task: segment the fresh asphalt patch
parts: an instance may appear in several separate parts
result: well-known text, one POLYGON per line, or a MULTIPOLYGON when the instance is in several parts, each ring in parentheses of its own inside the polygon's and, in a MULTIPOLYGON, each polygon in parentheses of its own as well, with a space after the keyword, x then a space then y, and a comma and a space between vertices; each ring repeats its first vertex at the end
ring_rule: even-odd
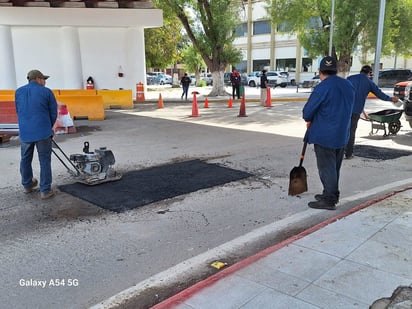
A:
POLYGON ((354 145, 354 154, 355 156, 369 159, 380 160, 389 160, 399 158, 399 157, 412 155, 411 151, 402 150, 389 148, 378 147, 367 145, 354 145))
POLYGON ((101 184, 93 186, 89 186, 81 183, 76 183, 59 186, 60 190, 87 201, 102 208, 116 212, 121 212, 162 200, 193 192, 198 190, 212 187, 243 179, 254 175, 249 173, 224 167, 216 164, 212 164, 199 160, 192 160, 158 166, 140 170, 132 171, 124 174, 120 180, 101 184))

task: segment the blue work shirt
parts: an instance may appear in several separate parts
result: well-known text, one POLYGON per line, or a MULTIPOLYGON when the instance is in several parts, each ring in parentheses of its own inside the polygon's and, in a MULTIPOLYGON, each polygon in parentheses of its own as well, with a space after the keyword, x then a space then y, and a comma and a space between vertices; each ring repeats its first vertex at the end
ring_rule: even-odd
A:
POLYGON ((19 129, 19 135, 22 142, 36 142, 47 138, 53 135, 52 129, 57 117, 57 103, 53 92, 48 88, 40 85, 34 81, 28 82, 28 84, 17 89, 15 93, 15 102, 18 119, 19 129))
POLYGON ((311 144, 317 144, 327 148, 338 149, 342 148, 348 143, 352 111, 355 94, 353 85, 348 80, 334 75, 330 75, 315 87, 303 109, 303 119, 311 123, 307 133, 307 142, 311 144))
POLYGON ((355 98, 353 110, 353 113, 360 115, 364 109, 365 101, 369 93, 371 92, 376 95, 380 99, 386 101, 391 101, 391 97, 382 92, 376 84, 370 79, 369 79, 367 75, 363 73, 361 73, 354 75, 350 76, 347 78, 353 85, 355 89, 355 98))

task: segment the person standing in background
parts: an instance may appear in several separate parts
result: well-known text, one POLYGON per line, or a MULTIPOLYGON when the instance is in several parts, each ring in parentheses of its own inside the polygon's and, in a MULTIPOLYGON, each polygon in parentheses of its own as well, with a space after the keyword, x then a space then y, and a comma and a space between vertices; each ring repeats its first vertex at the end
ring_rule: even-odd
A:
POLYGON ((183 92, 181 96, 182 101, 183 99, 184 95, 186 100, 187 100, 187 98, 189 87, 191 83, 191 80, 187 73, 186 72, 182 78, 181 77, 181 82, 183 90, 183 92))
POLYGON ((267 70, 262 70, 262 73, 260 79, 260 85, 261 91, 260 96, 261 104, 262 106, 266 106, 267 96, 267 89, 268 83, 267 74, 267 70))
POLYGON ((240 91, 241 77, 239 71, 238 73, 236 69, 233 69, 231 75, 230 74, 230 79, 232 86, 232 96, 234 100, 235 98, 236 95, 239 100, 240 98, 240 91))
POLYGON ((371 66, 365 64, 361 69, 360 73, 355 75, 350 76, 347 78, 353 85, 355 89, 355 96, 354 105, 351 118, 351 122, 350 135, 348 143, 345 148, 345 158, 349 159, 353 158, 353 148, 355 141, 355 135, 359 119, 362 112, 364 116, 368 120, 368 115, 364 112, 364 108, 367 96, 371 92, 376 95, 379 99, 386 101, 391 101, 394 103, 398 102, 399 98, 396 96, 391 97, 382 92, 380 88, 371 80, 373 70, 371 66))
POLYGON ((45 87, 46 81, 49 77, 43 74, 38 70, 32 70, 27 74, 28 84, 17 89, 15 93, 15 101, 19 127, 19 134, 21 145, 21 157, 20 166, 21 182, 24 188, 24 193, 31 193, 38 184, 38 180, 33 177, 32 161, 35 146, 37 150, 40 166, 40 193, 41 199, 46 199, 51 197, 55 194, 51 187, 52 181, 51 158, 52 146, 53 126, 57 118, 57 103, 54 94, 49 88, 45 87))

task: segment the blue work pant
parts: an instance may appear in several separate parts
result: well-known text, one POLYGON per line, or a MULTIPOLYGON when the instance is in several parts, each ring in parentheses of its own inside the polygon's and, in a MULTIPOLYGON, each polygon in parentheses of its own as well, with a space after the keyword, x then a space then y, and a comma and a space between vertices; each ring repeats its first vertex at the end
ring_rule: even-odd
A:
POLYGON ((355 141, 355 136, 359 119, 360 119, 360 114, 357 114, 353 113, 351 117, 351 124, 350 131, 350 135, 348 143, 345 148, 345 153, 346 157, 351 157, 353 154, 353 149, 355 141))
POLYGON ((344 148, 336 149, 329 148, 316 144, 314 146, 317 162, 318 171, 321 182, 323 186, 322 198, 327 202, 335 204, 338 203, 340 193, 339 189, 339 185, 340 169, 342 164, 344 153, 344 148))
POLYGON ((49 192, 51 188, 52 179, 51 162, 52 142, 51 137, 42 140, 34 142, 21 142, 21 151, 20 172, 22 180, 22 184, 24 188, 30 188, 30 185, 33 178, 32 159, 33 159, 34 149, 36 147, 38 155, 40 166, 40 192, 45 193, 49 192))

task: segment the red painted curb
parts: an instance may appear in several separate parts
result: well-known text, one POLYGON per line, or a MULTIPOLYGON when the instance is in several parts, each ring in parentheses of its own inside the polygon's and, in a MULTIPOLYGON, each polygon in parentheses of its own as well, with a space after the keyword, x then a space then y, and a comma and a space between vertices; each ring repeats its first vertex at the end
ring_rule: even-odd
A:
POLYGON ((152 309, 169 309, 183 302, 194 294, 219 280, 228 276, 268 255, 286 246, 291 243, 304 237, 336 221, 356 212, 395 195, 396 194, 412 189, 412 187, 408 187, 401 190, 395 191, 378 197, 363 203, 343 213, 328 219, 289 238, 254 255, 244 259, 233 265, 228 267, 217 273, 172 296, 160 303, 150 308, 152 309))

